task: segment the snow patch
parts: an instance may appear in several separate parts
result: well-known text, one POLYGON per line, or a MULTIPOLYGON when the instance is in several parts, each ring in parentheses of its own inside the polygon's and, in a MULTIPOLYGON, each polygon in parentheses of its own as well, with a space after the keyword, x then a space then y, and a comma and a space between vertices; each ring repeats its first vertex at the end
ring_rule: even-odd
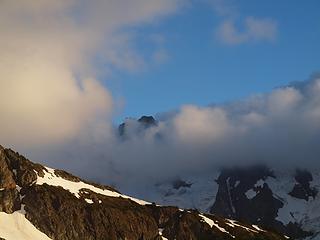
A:
POLYGON ((129 199, 141 205, 151 204, 148 202, 127 196, 116 192, 105 189, 102 189, 83 182, 76 182, 70 181, 56 175, 55 176, 54 169, 53 169, 46 167, 46 168, 48 172, 44 171, 45 175, 42 177, 38 176, 36 183, 37 184, 39 185, 46 184, 53 186, 59 186, 67 190, 73 194, 78 198, 80 198, 79 191, 82 189, 88 189, 96 193, 111 197, 120 197, 124 198, 129 199))
POLYGON ((22 209, 11 214, 3 213, 5 212, 0 212, 0 237, 1 237, 7 240, 51 240, 48 236, 37 229, 30 221, 25 218, 25 215, 24 206, 22 206, 22 209))
POLYGON ((225 223, 231 227, 239 227, 244 229, 250 232, 258 233, 258 231, 254 229, 247 227, 237 223, 235 220, 227 219, 228 222, 225 223))
POLYGON ((262 188, 265 182, 264 180, 260 179, 260 181, 259 179, 255 185, 256 189, 258 187, 261 187, 262 188))
POLYGON ((254 189, 249 189, 249 190, 245 192, 246 197, 251 200, 252 199, 257 195, 256 191, 252 190, 254 189))
POLYGON ((162 240, 169 240, 163 236, 162 237, 163 229, 161 228, 157 229, 159 230, 159 235, 161 236, 162 240))
POLYGON ((228 232, 228 231, 221 227, 216 223, 215 222, 215 221, 201 214, 198 215, 202 218, 202 220, 205 222, 212 228, 213 226, 217 228, 220 231, 226 233, 234 238, 236 237, 232 235, 228 232))
POLYGON ((265 232, 266 231, 260 228, 256 225, 252 225, 252 227, 259 231, 265 232))
POLYGON ((91 204, 95 203, 90 199, 85 199, 86 202, 90 204, 91 204))
POLYGON ((257 190, 255 189, 260 188, 262 188, 265 182, 265 181, 261 179, 259 180, 258 180, 254 186, 254 188, 253 189, 249 189, 249 190, 245 192, 246 197, 251 200, 252 199, 257 195, 257 190))

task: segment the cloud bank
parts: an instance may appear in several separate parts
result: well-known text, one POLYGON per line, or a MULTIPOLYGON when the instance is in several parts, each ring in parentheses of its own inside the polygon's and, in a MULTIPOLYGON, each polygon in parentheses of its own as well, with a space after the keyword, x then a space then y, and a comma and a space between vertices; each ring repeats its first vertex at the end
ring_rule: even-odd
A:
POLYGON ((145 128, 134 119, 126 119, 126 137, 121 139, 115 125, 112 138, 96 141, 88 140, 71 143, 58 150, 47 151, 35 157, 39 159, 47 159, 47 164, 66 168, 81 175, 97 181, 115 185, 122 190, 132 194, 142 194, 135 191, 146 184, 155 183, 178 176, 209 174, 219 168, 228 166, 258 164, 265 164, 282 168, 308 167, 320 168, 318 159, 320 154, 318 145, 320 138, 320 78, 316 76, 310 80, 302 83, 295 83, 288 86, 275 89, 269 93, 254 95, 244 99, 223 104, 204 107, 188 105, 168 114, 159 114, 157 125, 145 128))

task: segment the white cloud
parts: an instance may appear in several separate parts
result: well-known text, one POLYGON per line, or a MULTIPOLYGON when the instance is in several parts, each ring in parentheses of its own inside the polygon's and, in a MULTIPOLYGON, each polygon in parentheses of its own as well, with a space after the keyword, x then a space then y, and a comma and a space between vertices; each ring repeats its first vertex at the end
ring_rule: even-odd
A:
POLYGON ((93 141, 86 136, 82 142, 73 142, 60 148, 46 149, 34 156, 38 159, 45 159, 47 164, 55 167, 66 168, 86 177, 110 184, 114 184, 121 189, 133 194, 141 187, 142 191, 148 191, 143 188, 145 183, 153 184, 183 174, 203 174, 210 173, 219 167, 262 163, 284 167, 320 167, 318 159, 320 152, 319 148, 320 134, 320 100, 319 93, 320 79, 316 78, 305 83, 276 89, 266 94, 257 95, 227 104, 204 107, 192 105, 187 105, 178 110, 169 114, 155 126, 144 130, 133 120, 127 120, 127 133, 130 137, 120 140, 116 135, 112 138, 93 141))
POLYGON ((288 112, 286 111, 291 111, 299 104, 303 97, 302 96, 299 90, 295 89, 292 87, 286 87, 288 88, 278 89, 274 90, 268 97, 267 103, 269 112, 271 113, 280 114, 285 114, 288 112))
POLYGON ((174 118, 174 127, 179 141, 184 142, 189 142, 199 144, 205 144, 209 142, 222 137, 228 131, 229 127, 228 119, 224 110, 220 108, 201 108, 192 105, 188 105, 183 107, 178 115, 174 118))
POLYGON ((98 70, 93 63, 98 59, 102 61, 106 71, 112 71, 113 67, 132 71, 144 65, 144 61, 140 54, 128 43, 132 40, 128 34, 126 28, 155 21, 160 18, 176 11, 180 4, 180 0, 108 0, 82 1, 70 0, 62 1, 38 0, 18 1, 5 0, 0 2, 0 83, 1 87, 0 102, 1 116, 0 121, 1 131, 0 140, 2 144, 22 149, 45 144, 63 144, 64 140, 69 140, 87 131, 98 132, 100 128, 107 129, 109 124, 108 118, 112 111, 112 97, 104 85, 96 79, 98 70))
POLYGON ((277 35, 277 24, 274 20, 268 19, 263 19, 251 17, 247 17, 244 22, 243 30, 239 30, 235 23, 235 21, 230 19, 223 21, 218 28, 217 33, 216 31, 217 36, 223 43, 231 45, 235 45, 244 43, 249 42, 253 42, 266 41, 271 42, 275 40, 277 35))

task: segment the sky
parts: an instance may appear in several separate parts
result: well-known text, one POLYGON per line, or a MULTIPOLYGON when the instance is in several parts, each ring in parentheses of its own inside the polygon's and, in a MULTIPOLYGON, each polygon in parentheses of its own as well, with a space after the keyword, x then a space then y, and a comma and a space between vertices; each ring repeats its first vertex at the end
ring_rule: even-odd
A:
POLYGON ((252 94, 266 92, 276 87, 283 86, 293 81, 300 81, 308 79, 310 75, 319 71, 319 61, 317 56, 320 51, 320 17, 318 13, 320 6, 319 1, 257 1, 208 1, 196 1, 180 10, 175 14, 151 26, 143 27, 134 30, 137 42, 136 47, 141 54, 148 55, 151 48, 157 48, 152 40, 156 36, 161 39, 158 48, 165 55, 160 64, 152 64, 147 68, 138 70, 134 73, 121 71, 114 74, 110 81, 106 83, 116 97, 124 101, 123 109, 115 117, 115 122, 121 122, 126 117, 137 117, 147 114, 151 115, 177 108, 186 103, 204 106, 213 103, 219 103, 238 99, 252 94), (248 17, 254 18, 258 21, 269 20, 274 26, 274 32, 265 37, 256 39, 252 36, 239 42, 229 43, 218 36, 219 27, 229 19, 233 19, 237 31, 245 31, 245 22, 248 17), (233 13, 220 14, 214 5, 221 5, 233 13))
POLYGON ((39 0, 18 1, 4 0, 0 2, 0 81, 1 85, 0 104, 0 144, 20 152, 32 160, 56 168, 60 168, 101 183, 111 184, 134 195, 141 183, 154 183, 183 174, 202 174, 224 166, 244 165, 260 163, 285 167, 320 167, 318 159, 320 135, 320 95, 319 54, 320 30, 319 1, 280 1, 184 0, 101 0, 85 1, 69 0, 61 1, 39 0), (127 117, 139 118, 142 114, 159 116, 157 125, 143 130, 136 121, 127 117), (118 134, 117 127, 123 120, 126 124, 127 137, 123 140, 118 134))

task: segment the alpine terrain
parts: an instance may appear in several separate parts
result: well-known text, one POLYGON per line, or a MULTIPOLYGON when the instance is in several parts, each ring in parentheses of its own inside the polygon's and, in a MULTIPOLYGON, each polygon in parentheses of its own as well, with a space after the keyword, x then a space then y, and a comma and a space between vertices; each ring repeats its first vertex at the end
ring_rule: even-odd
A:
POLYGON ((62 170, 52 169, 30 161, 12 150, 0 147, 0 238, 8 240, 47 240, 51 239, 60 240, 94 240, 146 240, 175 239, 179 240, 192 239, 204 240, 209 239, 241 239, 278 240, 287 239, 288 237, 277 233, 269 228, 262 228, 258 225, 248 224, 215 215, 202 213, 196 210, 188 209, 188 210, 170 206, 161 206, 121 194, 117 190, 110 187, 88 182, 70 174, 62 170))
MULTIPOLYGON (((283 169, 271 167, 264 165, 247 165, 249 166, 232 167, 217 169, 209 174, 197 175, 193 176, 189 174, 181 175, 175 178, 149 186, 150 191, 144 197, 152 200, 164 205, 174 205, 184 208, 190 208, 197 209, 202 212, 213 214, 261 226, 267 229, 274 229, 294 239, 320 239, 320 172, 316 169, 283 169)), ((137 134, 141 134, 144 130, 157 125, 157 121, 152 117, 144 116, 137 121, 139 125, 137 134)), ((119 133, 122 138, 126 140, 126 134, 129 130, 131 124, 123 123, 119 128, 119 133)))

